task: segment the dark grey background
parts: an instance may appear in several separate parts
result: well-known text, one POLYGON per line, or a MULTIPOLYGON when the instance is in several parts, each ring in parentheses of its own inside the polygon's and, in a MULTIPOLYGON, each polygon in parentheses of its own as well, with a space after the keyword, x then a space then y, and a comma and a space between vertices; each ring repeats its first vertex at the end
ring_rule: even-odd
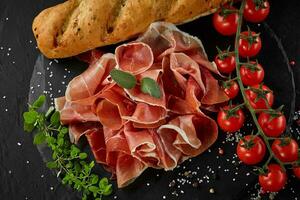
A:
MULTIPOLYGON (((56 178, 45 166, 39 153, 36 148, 32 143, 32 137, 26 134, 22 130, 22 121, 21 114, 25 110, 29 91, 29 82, 31 77, 35 62, 39 54, 31 31, 31 24, 34 16, 43 9, 59 2, 54 0, 45 1, 39 0, 1 0, 0 3, 0 199, 74 199, 75 195, 60 184, 56 178)), ((299 86, 300 80, 300 16, 299 12, 300 8, 300 2, 296 0, 288 1, 275 1, 271 2, 271 13, 267 21, 269 25, 280 39, 288 56, 289 60, 293 60, 297 63, 293 68, 296 86, 299 86)), ((281 193, 278 199, 289 199, 290 191, 287 189, 281 193)), ((272 78, 281 79, 287 79, 274 70, 274 74, 271 74, 272 78)), ((297 88, 297 103, 296 108, 299 109, 300 105, 300 88, 297 88)), ((273 49, 270 44, 270 49, 265 49, 271 53, 267 59, 272 63, 272 57, 277 55, 272 54, 273 49)), ((286 80, 282 80, 282 87, 290 87, 285 90, 291 90, 290 86, 286 80)), ((194 24, 183 26, 184 29, 193 28, 194 24)), ((211 196, 204 197, 201 199, 210 199, 211 196)), ((194 197, 192 193, 185 196, 194 197)), ((283 101, 289 97, 281 97, 283 101)), ((220 181, 219 184, 225 184, 220 181)))

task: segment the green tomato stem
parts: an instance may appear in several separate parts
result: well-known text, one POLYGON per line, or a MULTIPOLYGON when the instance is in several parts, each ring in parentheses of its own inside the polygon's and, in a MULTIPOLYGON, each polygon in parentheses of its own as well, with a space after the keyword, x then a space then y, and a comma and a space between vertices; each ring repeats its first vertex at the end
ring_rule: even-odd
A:
POLYGON ((270 162, 270 161, 273 157, 277 163, 281 166, 284 171, 285 169, 284 164, 275 156, 271 148, 268 137, 265 135, 259 124, 256 116, 256 112, 251 106, 246 96, 245 92, 245 88, 241 80, 240 71, 240 67, 241 63, 239 59, 239 40, 241 37, 241 30, 243 18, 243 14, 245 6, 246 0, 242 0, 242 2, 240 8, 238 12, 238 23, 236 35, 235 40, 235 50, 234 50, 236 62, 236 69, 237 81, 239 85, 240 89, 245 105, 249 111, 256 126, 259 134, 262 138, 264 141, 266 145, 270 155, 268 161, 266 162, 270 162))

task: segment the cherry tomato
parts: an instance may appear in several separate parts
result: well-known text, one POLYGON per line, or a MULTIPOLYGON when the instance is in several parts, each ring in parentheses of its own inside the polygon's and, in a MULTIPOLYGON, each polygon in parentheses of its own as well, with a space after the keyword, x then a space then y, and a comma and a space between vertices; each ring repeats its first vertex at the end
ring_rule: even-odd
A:
MULTIPOLYGON (((268 107, 265 100, 262 98, 257 99, 257 101, 256 102, 257 94, 255 92, 250 89, 246 89, 245 92, 246 96, 249 101, 249 102, 253 109, 267 109, 268 107)), ((269 93, 265 94, 265 96, 270 107, 273 105, 274 100, 274 96, 272 91, 265 85, 263 85, 262 88, 263 91, 270 91, 269 93)), ((255 89, 259 89, 260 87, 259 85, 255 85, 251 87, 255 89)))
POLYGON ((258 36, 255 32, 251 31, 249 35, 249 32, 247 31, 245 31, 241 33, 241 37, 239 40, 239 52, 241 57, 252 57, 258 54, 261 48, 262 44, 261 45, 261 40, 260 36, 258 36), (247 38, 243 38, 246 37, 248 37, 250 34, 250 36, 252 35, 254 42, 253 40, 252 44, 249 42, 247 38))
POLYGON ((277 164, 269 164, 268 167, 268 172, 265 174, 263 174, 259 175, 259 183, 264 191, 269 192, 277 192, 281 190, 285 185, 287 181, 287 176, 283 169, 277 164))
POLYGON ((239 91, 239 87, 236 81, 231 81, 228 86, 227 85, 224 89, 225 94, 231 99, 233 99, 237 96, 239 91))
POLYGON ((298 146, 297 142, 293 139, 291 139, 285 138, 287 139, 283 139, 283 141, 279 139, 275 139, 272 145, 272 150, 277 158, 283 162, 292 162, 297 160, 298 158, 298 146))
POLYGON ((261 138, 257 136, 248 135, 241 139, 238 144, 236 150, 239 158, 242 162, 248 165, 253 165, 258 163, 261 162, 265 155, 266 151, 266 146, 262 139, 261 138))
POLYGON ((222 59, 217 55, 215 58, 215 62, 219 71, 222 73, 229 74, 235 69, 236 63, 235 61, 235 57, 231 55, 229 56, 227 56, 222 59))
POLYGON ((293 172, 295 176, 299 179, 300 179, 300 166, 296 166, 294 167, 293 168, 293 172))
POLYGON ((217 117, 217 121, 221 129, 226 132, 233 132, 237 131, 243 126, 245 119, 244 113, 243 113, 242 109, 239 108, 235 113, 231 113, 230 109, 234 108, 234 106, 230 107, 229 106, 225 106, 219 112, 217 117), (229 117, 228 115, 229 113, 229 117))
MULTIPOLYGON (((227 36, 233 35, 236 33, 238 21, 238 16, 237 12, 226 15, 223 15, 222 13, 222 9, 221 9, 214 13, 213 18, 213 25, 216 30, 221 34, 227 36)), ((228 6, 227 7, 223 9, 236 10, 234 7, 228 6)))
MULTIPOLYGON (((257 69, 252 69, 244 65, 241 66, 240 71, 241 79, 244 85, 251 86, 258 84, 262 82, 264 78, 264 70, 260 64, 258 64, 256 65, 257 69)), ((250 63, 255 65, 255 62, 250 62, 250 63)))
POLYGON ((286 127, 286 120, 285 116, 281 113, 279 113, 277 114, 279 115, 274 117, 267 113, 263 112, 259 114, 258 121, 258 122, 265 134, 266 135, 270 137, 277 137, 279 136, 285 131, 286 127))
POLYGON ((243 14, 245 19, 250 22, 257 23, 264 21, 268 15, 270 11, 270 6, 268 1, 264 1, 262 6, 264 7, 256 9, 256 3, 255 5, 254 0, 247 0, 245 5, 244 14, 243 14))

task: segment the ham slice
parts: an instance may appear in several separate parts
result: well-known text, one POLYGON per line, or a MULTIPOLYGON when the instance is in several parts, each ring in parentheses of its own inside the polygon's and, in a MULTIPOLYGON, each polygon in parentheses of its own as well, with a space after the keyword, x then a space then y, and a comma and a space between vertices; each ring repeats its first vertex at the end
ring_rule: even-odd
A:
POLYGON ((81 136, 85 135, 97 162, 103 164, 117 179, 118 187, 122 188, 131 183, 149 167, 158 169, 171 170, 187 159, 199 155, 208 148, 216 141, 218 132, 216 122, 204 114, 203 110, 216 111, 220 105, 229 100, 218 84, 216 77, 220 74, 214 64, 208 61, 205 51, 200 40, 181 31, 171 24, 162 22, 152 24, 146 32, 135 41, 117 47, 114 54, 102 54, 98 52, 91 51, 89 56, 83 57, 90 65, 83 73, 73 79, 68 85, 65 96, 55 99, 56 109, 61 113, 61 123, 69 125, 70 138, 72 142, 77 143, 81 136), (136 77, 137 85, 132 89, 124 89, 117 85, 112 79, 109 74, 113 68, 128 72, 136 77), (158 85, 161 92, 161 98, 156 98, 144 93, 140 89, 140 81, 146 77, 153 79, 158 85))
POLYGON ((151 49, 147 44, 139 42, 132 42, 134 43, 125 44, 120 46, 116 48, 115 53, 116 57, 116 61, 118 65, 119 68, 124 71, 130 72, 135 75, 139 74, 145 71, 151 67, 153 63, 154 57, 153 59, 153 54, 151 49))

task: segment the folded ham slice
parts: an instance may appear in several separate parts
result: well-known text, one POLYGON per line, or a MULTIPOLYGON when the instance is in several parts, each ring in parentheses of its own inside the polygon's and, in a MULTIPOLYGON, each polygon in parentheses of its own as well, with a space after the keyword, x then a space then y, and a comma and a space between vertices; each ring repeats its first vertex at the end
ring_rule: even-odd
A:
POLYGON ((133 182, 148 167, 171 170, 187 159, 198 155, 207 149, 216 141, 218 132, 216 122, 203 113, 201 109, 216 110, 219 104, 226 102, 228 98, 218 84, 215 78, 219 73, 214 64, 208 61, 202 44, 200 40, 177 29, 173 24, 158 22, 151 25, 147 31, 135 41, 117 47, 114 54, 105 54, 99 58, 100 53, 92 52, 88 58, 81 56, 91 64, 83 73, 73 79, 68 85, 65 96, 55 99, 56 109, 61 113, 61 123, 69 125, 71 142, 77 143, 81 136, 86 136, 96 161, 104 165, 107 170, 114 174, 117 179, 118 188, 124 187, 133 182), (151 78, 158 83, 162 94, 161 98, 156 98, 142 92, 138 86, 131 89, 123 89, 113 81, 109 74, 114 67, 134 75, 139 83, 145 77, 151 78))

